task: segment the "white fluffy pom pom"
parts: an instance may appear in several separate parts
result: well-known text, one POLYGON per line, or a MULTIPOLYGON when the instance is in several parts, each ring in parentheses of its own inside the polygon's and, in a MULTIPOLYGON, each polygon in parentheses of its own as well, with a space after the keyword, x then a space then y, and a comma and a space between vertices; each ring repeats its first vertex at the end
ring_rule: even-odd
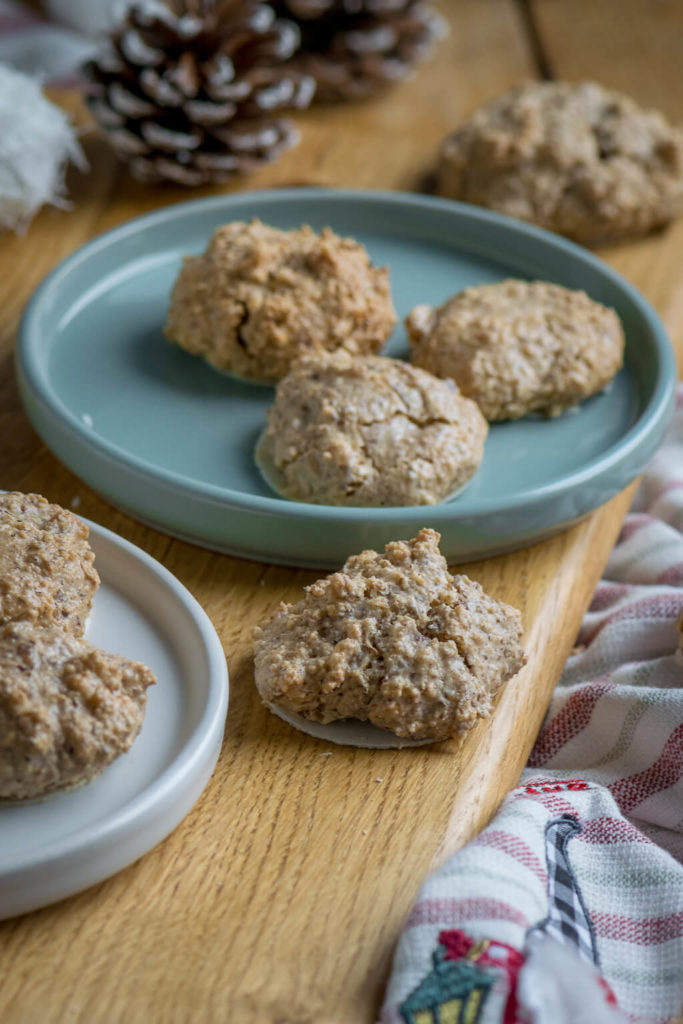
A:
POLYGON ((37 210, 46 202, 64 206, 64 173, 69 160, 85 169, 86 162, 66 114, 45 98, 38 83, 26 75, 0 64, 0 226, 19 230, 26 225, 37 210))

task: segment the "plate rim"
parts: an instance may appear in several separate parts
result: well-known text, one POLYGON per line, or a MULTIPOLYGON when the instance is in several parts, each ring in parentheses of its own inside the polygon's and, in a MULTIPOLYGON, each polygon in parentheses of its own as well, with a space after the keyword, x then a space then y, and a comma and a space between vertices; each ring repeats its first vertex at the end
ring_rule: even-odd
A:
MULTIPOLYGON (((206 653, 209 683, 206 704, 197 725, 177 756, 140 792, 118 809, 81 831, 30 851, 16 865, 0 865, 0 883, 6 884, 10 879, 103 847, 108 847, 167 801, 174 791, 205 770, 215 747, 218 755, 226 723, 229 701, 229 675, 226 657, 216 630, 207 614, 188 589, 167 568, 138 546, 105 527, 82 516, 77 517, 89 527, 92 534, 125 551, 161 581, 174 595, 189 614, 197 629, 206 653)), ((174 825, 145 848, 147 852, 155 846, 180 823, 187 810, 174 825)), ((216 757, 200 792, 204 789, 215 767, 216 757)), ((121 870, 125 864, 114 872, 107 872, 101 880, 121 870)), ((70 894, 80 890, 71 888, 70 894)))
MULTIPOLYGON (((463 514, 465 518, 519 511, 538 502, 567 494, 623 464, 646 440, 650 432, 673 407, 677 363, 668 334, 656 310, 629 281, 591 251, 559 235, 520 220, 481 207, 429 195, 381 190, 305 187, 229 193, 169 204, 120 224, 77 248, 56 266, 36 289, 21 318, 16 355, 20 385, 52 415, 57 417, 74 441, 99 457, 111 460, 124 470, 170 488, 185 498, 198 499, 243 513, 284 516, 295 521, 379 525, 401 524, 405 517, 428 511, 433 525, 459 522, 458 506, 445 502, 429 505, 374 507, 334 506, 297 502, 282 497, 258 495, 197 480, 150 462, 90 432, 49 386, 47 371, 34 350, 42 339, 36 323, 42 305, 59 286, 62 277, 73 272, 82 262, 105 249, 158 224, 190 214, 194 210, 238 211, 252 203, 262 207, 283 202, 316 200, 338 205, 365 203, 439 211, 451 217, 492 225, 514 236, 529 237, 567 255, 596 272, 627 296, 649 328, 658 363, 656 383, 636 422, 611 447, 577 469, 554 480, 514 493, 503 501, 494 496, 481 498, 463 514)), ((263 217, 262 209, 252 213, 263 217)))

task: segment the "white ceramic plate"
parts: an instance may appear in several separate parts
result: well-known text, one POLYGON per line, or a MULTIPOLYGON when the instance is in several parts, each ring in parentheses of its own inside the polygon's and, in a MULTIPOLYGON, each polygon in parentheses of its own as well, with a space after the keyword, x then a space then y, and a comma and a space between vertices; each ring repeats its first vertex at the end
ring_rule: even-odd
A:
POLYGON ((150 689, 144 725, 131 750, 112 764, 93 783, 42 802, 23 805, 0 803, 0 919, 30 911, 80 891, 108 877, 139 858, 172 831, 193 806, 210 778, 220 750, 228 704, 228 675, 224 652, 210 620, 188 591, 168 571, 143 551, 102 527, 89 523, 100 583, 86 639, 105 649, 146 663, 157 676, 157 684, 150 689))
POLYGON ((273 705, 267 704, 270 711, 293 727, 316 738, 335 744, 371 749, 399 749, 426 745, 435 741, 429 740, 413 740, 402 738, 369 722, 353 719, 347 719, 326 724, 307 720, 273 705))

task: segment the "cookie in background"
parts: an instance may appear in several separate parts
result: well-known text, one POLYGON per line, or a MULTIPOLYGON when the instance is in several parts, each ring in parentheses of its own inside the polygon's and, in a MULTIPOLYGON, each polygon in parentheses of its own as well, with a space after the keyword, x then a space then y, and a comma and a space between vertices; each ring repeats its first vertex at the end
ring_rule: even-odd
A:
POLYGON ((533 82, 511 90, 484 105, 442 142, 438 158, 437 191, 444 196, 480 205, 539 225, 590 246, 633 238, 666 224, 683 210, 683 128, 671 124, 661 112, 641 108, 630 97, 592 82, 533 82))

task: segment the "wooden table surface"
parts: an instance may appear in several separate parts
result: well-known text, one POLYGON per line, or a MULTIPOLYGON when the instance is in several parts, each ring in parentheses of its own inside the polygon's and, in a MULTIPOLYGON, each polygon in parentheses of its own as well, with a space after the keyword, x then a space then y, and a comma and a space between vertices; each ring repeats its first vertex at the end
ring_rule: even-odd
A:
MULTIPOLYGON (((197 805, 169 838, 119 875, 59 904, 0 924, 1 1022, 233 1022, 261 1024, 362 1024, 375 1019, 397 937, 425 873, 482 827, 519 776, 581 619, 630 501, 633 487, 570 530, 524 551, 467 566, 467 572, 492 593, 522 609, 529 665, 505 690, 493 716, 460 741, 401 753, 334 748, 297 733, 262 708, 253 687, 250 630, 283 600, 297 599, 315 574, 227 558, 172 539, 115 511, 66 470, 37 439, 22 410, 15 385, 12 352, 19 317, 30 292, 56 263, 93 235, 157 206, 187 198, 187 192, 136 185, 116 164, 103 141, 90 131, 83 136, 91 173, 70 175, 71 210, 43 210, 22 238, 4 234, 0 249, 0 487, 39 492, 66 506, 78 495, 82 514, 116 531, 160 560, 195 594, 215 624, 230 666, 231 694, 225 741, 215 773, 197 805)), ((428 178, 439 139, 480 103, 516 83, 536 77, 593 78, 683 121, 682 8, 678 0, 443 0, 451 34, 413 80, 368 103, 309 111, 298 118, 303 142, 276 164, 235 185, 236 190, 302 183, 419 190, 428 178)), ((661 234, 599 253, 652 300, 683 354, 683 220, 661 234)), ((78 99, 64 94, 57 99, 79 114, 78 99)))

